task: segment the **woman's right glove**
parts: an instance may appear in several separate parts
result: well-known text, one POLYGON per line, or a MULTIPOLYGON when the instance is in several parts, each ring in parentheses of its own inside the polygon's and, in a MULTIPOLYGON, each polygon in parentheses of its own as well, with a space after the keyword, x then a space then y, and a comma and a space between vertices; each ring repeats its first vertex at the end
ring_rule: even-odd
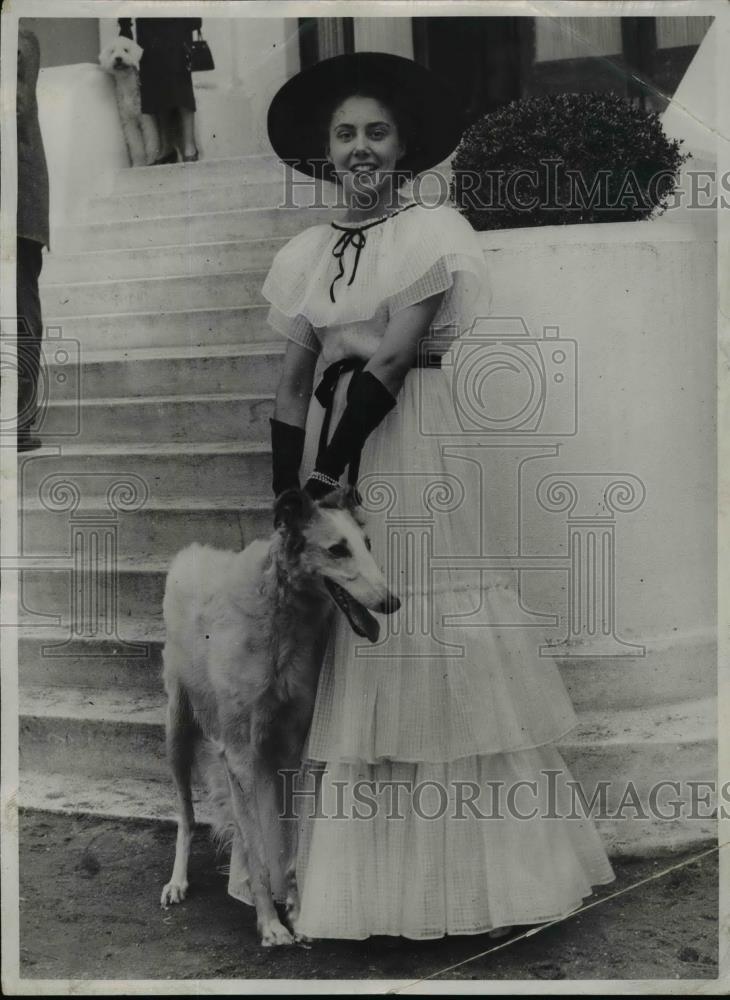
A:
POLYGON ((302 460, 305 440, 305 429, 269 417, 271 432, 272 460, 272 489, 276 498, 284 491, 293 488, 298 489, 300 485, 299 480, 299 468, 302 460))

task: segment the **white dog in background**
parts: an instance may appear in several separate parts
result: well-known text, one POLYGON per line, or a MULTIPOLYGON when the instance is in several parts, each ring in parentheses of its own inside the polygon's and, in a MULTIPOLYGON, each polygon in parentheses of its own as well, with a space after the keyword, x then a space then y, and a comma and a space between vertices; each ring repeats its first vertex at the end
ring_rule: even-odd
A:
POLYGON ((132 166, 142 166, 150 164, 154 159, 157 137, 150 133, 141 111, 139 65, 143 50, 133 40, 120 36, 104 48, 99 55, 99 62, 102 68, 114 78, 117 104, 122 129, 132 166))

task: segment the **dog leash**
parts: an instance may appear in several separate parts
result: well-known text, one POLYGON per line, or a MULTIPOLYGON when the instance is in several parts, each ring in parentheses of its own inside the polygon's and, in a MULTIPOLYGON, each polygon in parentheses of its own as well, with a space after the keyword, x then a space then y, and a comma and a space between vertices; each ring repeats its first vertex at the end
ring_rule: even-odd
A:
MULTIPOLYGON (((325 410, 318 443, 317 456, 318 464, 327 446, 335 392, 340 376, 348 371, 360 372, 369 360, 353 356, 331 363, 324 371, 321 379, 315 390, 314 395, 325 410)), ((414 368, 442 368, 441 357, 425 354, 418 357, 414 368)), ((361 454, 359 450, 352 458, 348 466, 348 484, 354 488, 357 482, 361 454)), ((350 387, 348 385, 348 399, 350 387)))

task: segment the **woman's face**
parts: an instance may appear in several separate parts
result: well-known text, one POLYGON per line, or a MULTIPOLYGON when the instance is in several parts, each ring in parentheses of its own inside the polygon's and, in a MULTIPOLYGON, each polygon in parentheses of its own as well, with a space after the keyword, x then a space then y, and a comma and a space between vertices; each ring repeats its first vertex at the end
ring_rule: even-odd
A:
POLYGON ((358 96, 350 96, 336 108, 330 122, 327 152, 340 182, 345 188, 357 191, 378 190, 387 182, 388 176, 405 153, 394 118, 389 109, 373 98, 358 96))

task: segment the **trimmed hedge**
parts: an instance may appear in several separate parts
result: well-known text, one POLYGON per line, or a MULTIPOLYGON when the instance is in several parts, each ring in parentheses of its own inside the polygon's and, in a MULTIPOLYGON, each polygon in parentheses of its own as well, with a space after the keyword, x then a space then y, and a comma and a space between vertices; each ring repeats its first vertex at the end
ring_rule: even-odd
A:
POLYGON ((667 138, 657 114, 639 109, 616 94, 592 93, 547 95, 516 101, 481 118, 466 130, 452 160, 453 175, 451 194, 455 204, 476 230, 645 219, 666 209, 668 200, 675 189, 680 167, 690 156, 681 152, 680 141, 667 138))

